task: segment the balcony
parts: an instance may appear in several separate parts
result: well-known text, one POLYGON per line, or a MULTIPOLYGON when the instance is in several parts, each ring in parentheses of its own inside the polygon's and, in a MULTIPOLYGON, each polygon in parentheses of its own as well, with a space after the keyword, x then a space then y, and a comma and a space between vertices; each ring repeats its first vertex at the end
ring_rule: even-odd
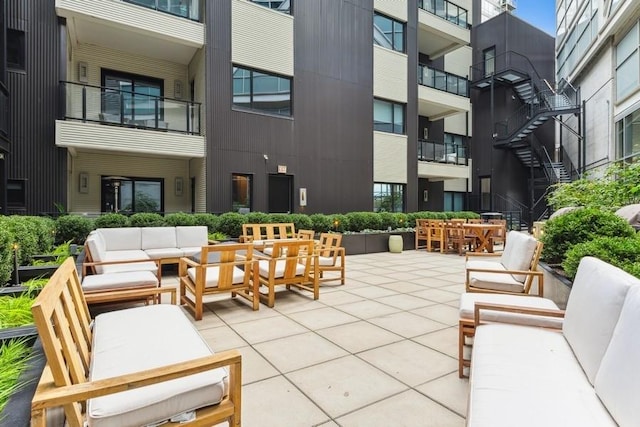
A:
POLYGON ((60 146, 93 149, 101 149, 193 157, 204 157, 204 139, 200 134, 200 104, 161 97, 96 86, 84 85, 71 82, 61 82, 60 88, 64 106, 62 117, 58 124, 56 144, 60 146))
POLYGON ((432 121, 441 119, 445 117, 469 111, 470 110, 469 89, 469 83, 466 78, 442 71, 433 69, 426 66, 420 65, 418 71, 418 111, 419 115, 427 117, 432 121))
POLYGON ((426 54, 432 59, 439 57, 458 48, 469 44, 470 40, 470 32, 469 15, 467 10, 453 3, 446 0, 418 0, 419 16, 418 46, 419 52, 426 54))
POLYGON ((199 17, 199 1, 191 0, 178 8, 178 2, 166 0, 106 0, 89 2, 84 0, 56 0, 55 4, 57 16, 65 17, 71 50, 80 44, 97 45, 143 57, 155 58, 182 64, 189 64, 197 50, 205 45, 205 30, 203 24, 192 19, 199 17))
POLYGON ((467 147, 459 145, 437 141, 418 139, 418 176, 422 178, 456 179, 465 178, 470 178, 470 159, 467 158, 467 147))

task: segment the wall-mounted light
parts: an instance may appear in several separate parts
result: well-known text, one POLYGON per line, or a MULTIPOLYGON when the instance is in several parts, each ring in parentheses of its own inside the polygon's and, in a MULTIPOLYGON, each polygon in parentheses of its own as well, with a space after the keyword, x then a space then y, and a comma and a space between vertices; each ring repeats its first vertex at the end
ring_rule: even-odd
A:
POLYGON ((81 61, 77 63, 78 67, 78 73, 77 77, 79 82, 87 83, 88 81, 88 66, 87 62, 81 61))
POLYGON ((267 154, 263 154, 263 157, 266 162, 267 160, 268 162, 269 158, 267 154))

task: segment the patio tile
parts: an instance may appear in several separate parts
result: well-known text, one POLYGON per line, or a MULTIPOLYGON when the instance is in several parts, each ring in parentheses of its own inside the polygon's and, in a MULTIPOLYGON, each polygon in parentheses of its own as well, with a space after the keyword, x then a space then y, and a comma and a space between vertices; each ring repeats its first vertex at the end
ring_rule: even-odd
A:
POLYGON ((363 298, 372 299, 393 295, 397 295, 399 291, 395 291, 381 286, 369 286, 362 288, 348 291, 363 298))
POLYGON ((292 336, 261 343, 254 346, 256 350, 273 364, 279 371, 285 373, 348 355, 345 351, 324 338, 312 332, 307 333, 292 336))
POLYGON ((410 338, 447 327, 446 325, 408 312, 396 312, 368 319, 370 322, 394 333, 402 336, 406 338, 410 338))
POLYGON ((459 318, 459 310, 453 307, 441 304, 431 305, 431 306, 410 310, 413 313, 450 326, 454 326, 458 324, 459 318))
POLYGON ((427 306, 433 304, 431 301, 421 298, 415 297, 409 294, 400 294, 381 298, 377 298, 376 301, 385 304, 401 309, 405 310, 409 310, 427 306))
POLYGON ((455 372, 426 383, 415 388, 416 389, 447 408, 461 416, 466 417, 469 388, 469 384, 468 379, 459 379, 457 372, 455 372))
POLYGON ((312 330, 318 330, 334 326, 357 321, 358 319, 348 314, 334 308, 323 306, 324 307, 311 310, 290 314, 289 317, 304 326, 312 330))
POLYGON ((258 319, 277 316, 279 314, 274 310, 269 308, 264 305, 260 305, 258 310, 254 311, 251 306, 247 305, 242 302, 237 302, 229 300, 205 304, 206 309, 215 314, 226 323, 229 324, 240 323, 248 321, 253 321, 258 319))
POLYGON ((417 296, 423 298, 428 299, 435 302, 442 303, 453 301, 458 301, 460 297, 457 294, 450 292, 432 288, 412 293, 413 296, 417 296))
POLYGON ((411 341, 406 340, 360 353, 358 356, 402 382, 411 386, 415 386, 457 370, 457 360, 441 353, 411 341))
POLYGON ((380 285, 380 287, 402 293, 407 293, 419 291, 425 289, 424 286, 419 285, 408 281, 400 281, 396 282, 380 285))
POLYGON ((361 277, 358 280, 363 283, 370 285, 378 285, 395 282, 395 280, 391 277, 386 276, 381 273, 375 274, 371 273, 370 275, 361 277))
POLYGON ((297 334, 308 332, 308 329, 289 319, 281 315, 278 316, 231 325, 234 330, 250 344, 254 344, 297 334))
POLYGON ((421 336, 412 338, 412 340, 445 354, 456 359, 458 358, 458 328, 456 326, 431 332, 421 336))
POLYGON ((333 418, 340 416, 394 395, 406 389, 407 387, 386 374, 354 356, 349 356, 338 359, 290 373, 285 376, 298 387, 313 401, 333 418))
POLYGON ((238 348, 242 356, 242 381, 243 385, 252 383, 280 375, 280 372, 274 368, 272 364, 255 350, 252 346, 248 346, 238 348))
POLYGON ((337 419, 340 425, 344 427, 359 426, 385 426, 460 427, 464 427, 464 419, 458 415, 417 392, 409 390, 366 407, 337 419))
POLYGON ((402 337, 367 322, 363 321, 329 328, 318 331, 319 334, 348 351, 352 353, 356 353, 398 341, 402 340, 402 337))
POLYGON ((370 300, 365 300, 363 301, 341 305, 337 308, 342 311, 346 312, 361 319, 367 319, 373 317, 391 313, 399 311, 398 309, 370 300))
POLYGON ((363 296, 341 290, 338 290, 333 292, 322 295, 320 302, 326 305, 332 306, 336 306, 349 303, 361 301, 365 299, 363 296))
POLYGON ((200 334, 210 347, 216 351, 221 351, 246 346, 247 342, 228 326, 222 326, 204 329, 199 331, 200 334))

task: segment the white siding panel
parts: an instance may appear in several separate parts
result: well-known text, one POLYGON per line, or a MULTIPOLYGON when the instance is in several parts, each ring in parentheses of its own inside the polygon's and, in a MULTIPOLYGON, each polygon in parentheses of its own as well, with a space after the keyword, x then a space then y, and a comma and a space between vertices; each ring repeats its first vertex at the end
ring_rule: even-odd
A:
POLYGON ((71 147, 81 150, 85 149, 127 153, 133 153, 154 155, 192 158, 205 156, 205 137, 169 132, 163 132, 89 123, 57 120, 56 125, 56 146, 71 147))
POLYGON ((160 179, 164 179, 164 212, 190 211, 189 170, 189 161, 185 159, 174 159, 115 155, 104 153, 95 153, 79 152, 76 156, 72 158, 72 169, 69 173, 69 198, 70 202, 69 211, 75 213, 97 214, 101 209, 101 181, 103 176, 117 176, 160 179), (88 173, 88 179, 89 189, 87 193, 79 193, 79 173, 88 173), (175 177, 182 177, 184 184, 182 196, 175 196, 175 177))
POLYGON ((418 176, 422 178, 436 178, 440 180, 457 178, 464 179, 471 178, 471 166, 435 163, 436 162, 418 162, 418 176))
POLYGON ((97 1, 77 0, 56 0, 55 4, 58 15, 70 18, 76 17, 102 23, 119 28, 125 31, 132 31, 138 33, 146 33, 154 37, 172 42, 176 42, 193 47, 203 47, 205 42, 204 24, 186 19, 117 0, 101 0, 97 1))
POLYGON ((293 26, 294 21, 292 16, 263 7, 244 0, 232 0, 232 59, 234 63, 269 71, 293 77, 294 71, 293 26))
POLYGON ((444 70, 462 77, 468 77, 470 67, 472 64, 472 48, 469 46, 464 46, 445 55, 444 59, 445 63, 444 70))
MULTIPOLYGON (((461 113, 449 117, 445 117, 444 122, 444 128, 445 132, 450 133, 461 135, 466 135, 467 129, 467 122, 465 113, 461 113)), ((468 128, 471 133, 471 120, 469 118, 468 128)))
POLYGON ((467 192, 467 180, 465 179, 450 179, 444 181, 444 191, 457 192, 467 192))
POLYGON ((407 55, 389 50, 378 46, 374 46, 374 96, 404 103, 407 103, 407 91, 408 85, 407 80, 408 64, 407 55))
POLYGON ((407 183, 407 147, 408 141, 407 136, 380 132, 374 132, 374 182, 407 183))
POLYGON ((408 10, 407 12, 408 0, 374 0, 374 6, 375 10, 379 11, 387 15, 402 21, 406 22, 408 18, 408 10))

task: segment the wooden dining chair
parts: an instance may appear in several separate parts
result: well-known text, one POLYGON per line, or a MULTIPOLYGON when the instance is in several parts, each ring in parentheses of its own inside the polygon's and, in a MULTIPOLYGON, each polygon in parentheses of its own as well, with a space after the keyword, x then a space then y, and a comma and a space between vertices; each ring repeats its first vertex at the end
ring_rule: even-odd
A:
POLYGON ((322 233, 320 237, 320 242, 316 250, 317 254, 319 282, 327 282, 339 280, 341 285, 345 285, 345 248, 341 246, 342 234, 336 233, 322 233), (324 277, 324 273, 328 271, 337 271, 341 274, 337 277, 335 275, 324 277))
POLYGON ((416 219, 415 234, 415 250, 426 248, 427 247, 429 228, 428 221, 430 220, 424 219, 416 219))
POLYGON ((502 219, 492 219, 488 220, 489 225, 490 224, 497 224, 502 225, 502 229, 498 230, 497 231, 493 233, 493 244, 500 243, 504 246, 506 239, 506 220, 502 219))
POLYGON ((442 220, 429 220, 428 225, 429 230, 427 236, 427 251, 431 252, 435 244, 437 244, 441 253, 444 253, 446 248, 447 243, 446 228, 446 223, 442 220))

